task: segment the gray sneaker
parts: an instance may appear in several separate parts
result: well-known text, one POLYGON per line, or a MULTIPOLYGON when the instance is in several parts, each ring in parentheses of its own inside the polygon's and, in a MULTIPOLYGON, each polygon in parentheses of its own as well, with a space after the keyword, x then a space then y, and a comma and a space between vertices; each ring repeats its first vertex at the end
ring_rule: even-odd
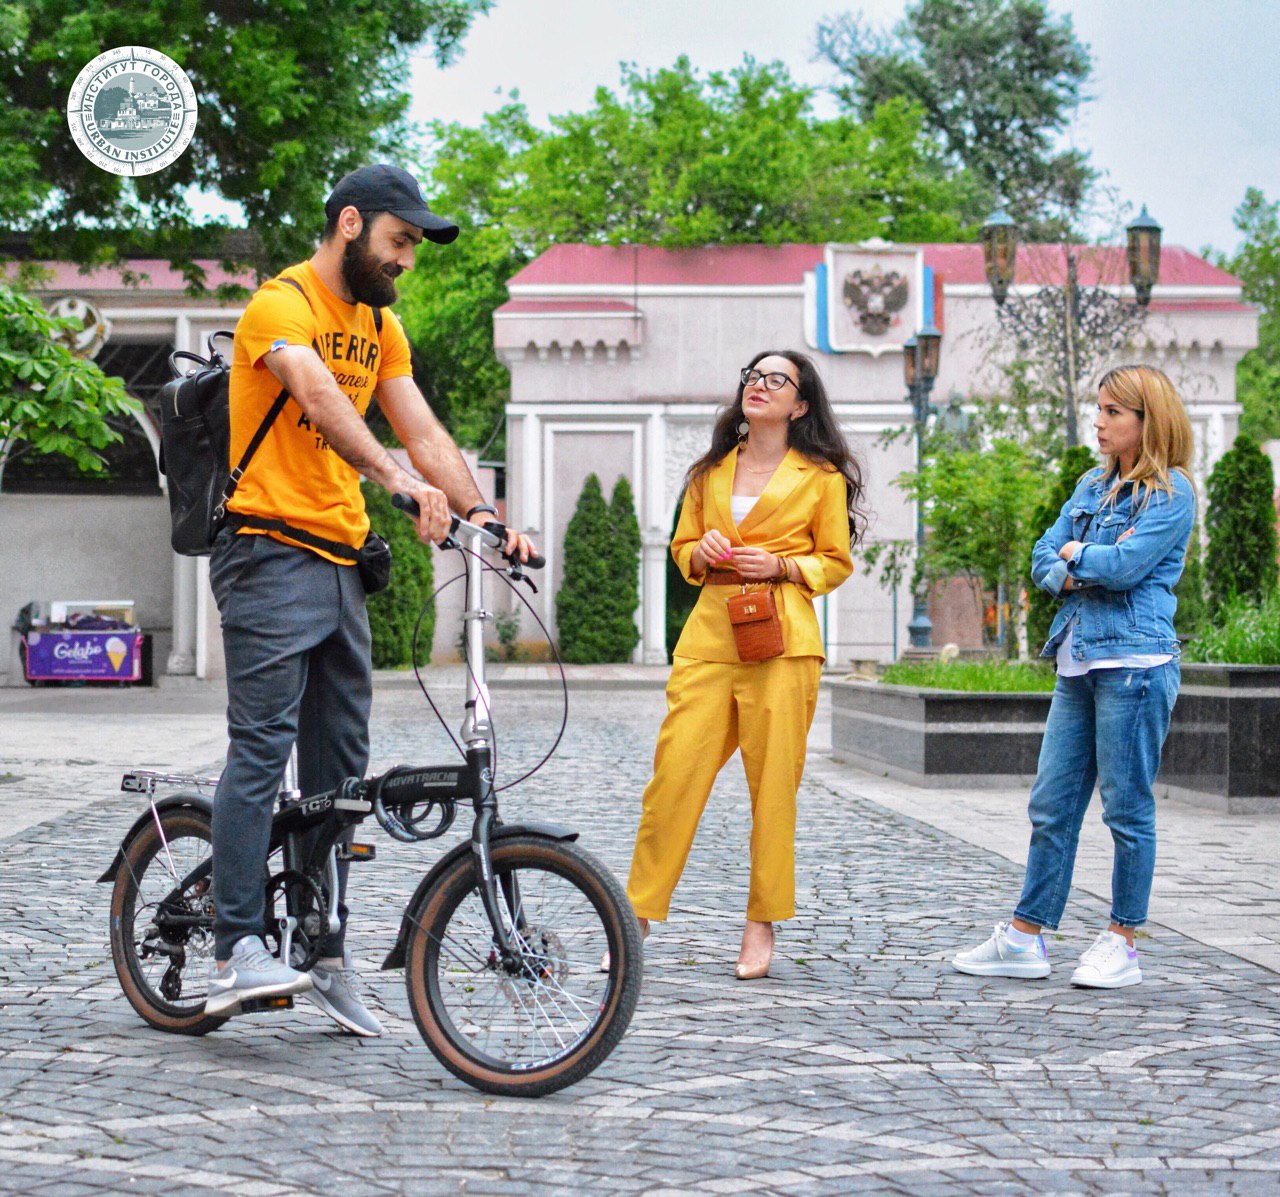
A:
POLYGON ((305 995, 324 1012, 350 1033, 366 1037, 376 1037, 383 1033, 382 1025, 360 1000, 356 990, 357 971, 352 967, 351 958, 347 953, 341 968, 316 964, 309 973, 314 986, 305 995))
POLYGON ((291 968, 269 953, 259 936, 244 936, 234 944, 229 962, 224 970, 218 970, 216 964, 211 967, 205 1009, 205 1014, 235 1014, 242 1001, 294 995, 312 989, 312 978, 291 968))

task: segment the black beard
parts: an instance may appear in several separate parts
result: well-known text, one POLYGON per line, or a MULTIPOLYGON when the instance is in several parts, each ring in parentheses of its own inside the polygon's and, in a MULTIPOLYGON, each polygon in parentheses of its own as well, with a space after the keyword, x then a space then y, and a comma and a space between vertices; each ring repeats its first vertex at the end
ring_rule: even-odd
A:
POLYGON ((368 249, 368 228, 345 247, 341 264, 342 277, 355 302, 375 307, 386 307, 394 303, 398 296, 392 276, 387 273, 389 269, 398 274, 400 270, 393 265, 379 261, 368 249))

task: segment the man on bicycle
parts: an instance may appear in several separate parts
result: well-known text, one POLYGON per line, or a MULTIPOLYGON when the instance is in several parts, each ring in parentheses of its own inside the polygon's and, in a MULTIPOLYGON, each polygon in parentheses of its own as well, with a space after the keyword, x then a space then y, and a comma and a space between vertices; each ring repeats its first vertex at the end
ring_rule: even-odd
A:
MULTIPOLYGON (((397 167, 374 164, 346 174, 326 201, 323 239, 311 259, 288 268, 254 294, 237 327, 230 384, 231 464, 238 463, 283 387, 289 398, 260 441, 229 503, 227 520, 211 550, 210 579, 222 620, 229 702, 227 763, 215 794, 212 832, 215 957, 205 1011, 232 1014, 246 1001, 304 992, 350 1033, 374 1037, 383 1028, 359 998, 344 941, 346 864, 339 864, 339 933, 323 938, 320 960, 309 975, 270 955, 263 942, 264 878, 274 804, 292 747, 297 744, 300 788, 305 795, 325 791, 367 770, 372 689, 370 636, 364 586, 354 561, 370 527, 359 487, 361 475, 419 503, 418 534, 424 545, 444 538, 452 510, 468 516, 490 511, 452 438, 434 416, 411 377, 409 344, 389 306, 398 298, 394 279, 413 266, 422 239, 447 245, 459 234, 455 224, 429 210, 416 179, 397 167), (374 397, 422 478, 403 469, 369 431, 363 416, 374 397)), ((511 532, 506 545, 527 560, 533 549, 526 537, 511 532)))

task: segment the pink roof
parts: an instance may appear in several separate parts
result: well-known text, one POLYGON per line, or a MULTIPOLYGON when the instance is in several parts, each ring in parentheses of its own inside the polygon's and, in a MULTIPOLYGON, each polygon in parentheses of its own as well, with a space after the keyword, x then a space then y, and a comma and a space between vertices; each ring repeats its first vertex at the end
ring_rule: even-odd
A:
POLYGON ((509 301, 496 309, 497 313, 512 315, 581 314, 610 314, 641 315, 639 311, 630 304, 621 301, 601 300, 530 300, 519 299, 509 301))
MULTIPOLYGON (((652 286, 799 285, 804 274, 824 258, 823 244, 738 245, 672 249, 649 246, 602 246, 561 243, 548 249, 509 280, 509 287, 556 285, 652 286)), ((1239 287, 1239 280, 1190 251, 1178 246, 1162 247, 1160 285, 1239 287)), ((950 284, 984 284, 985 278, 981 248, 978 244, 922 244, 925 262, 950 284)), ((1020 247, 1016 282, 1032 284, 1060 281, 1066 276, 1061 245, 1032 244, 1020 247)), ((1125 284, 1128 274, 1124 247, 1078 247, 1080 282, 1125 284)))
MULTIPOLYGON (((40 292, 68 291, 79 292, 90 291, 185 292, 187 280, 164 259, 129 259, 120 267, 97 267, 83 273, 74 263, 45 261, 37 264, 51 273, 51 278, 36 288, 40 292), (121 276, 121 269, 147 277, 135 287, 127 286, 121 276)), ((249 270, 237 275, 226 271, 214 260, 205 259, 196 261, 206 272, 205 285, 211 289, 224 284, 239 284, 253 291, 257 286, 256 276, 249 270)), ((10 276, 16 268, 11 264, 5 268, 10 276)))

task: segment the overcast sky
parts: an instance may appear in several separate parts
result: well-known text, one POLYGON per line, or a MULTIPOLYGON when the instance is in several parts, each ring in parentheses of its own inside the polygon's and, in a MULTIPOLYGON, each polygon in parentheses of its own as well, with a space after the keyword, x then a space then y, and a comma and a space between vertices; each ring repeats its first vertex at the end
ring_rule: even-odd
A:
MULTIPOLYGON (((1276 5, 1268 0, 1076 0, 1053 8, 1071 12, 1078 36, 1093 53, 1092 99, 1080 108, 1068 141, 1089 151, 1123 201, 1136 207, 1145 202, 1164 227, 1166 242, 1198 250, 1207 244, 1229 250, 1239 241, 1231 217, 1249 185, 1262 188, 1273 201, 1280 197, 1280 88, 1277 84, 1276 5)), ((669 65, 683 52, 702 70, 732 67, 748 52, 762 60, 781 59, 797 79, 817 87, 832 81, 832 71, 812 60, 814 31, 822 16, 852 9, 879 23, 892 24, 906 7, 901 0, 867 0, 847 6, 820 0, 498 0, 491 14, 476 21, 457 64, 442 71, 424 53, 414 62, 412 115, 417 121, 438 118, 473 123, 502 101, 498 93, 517 89, 534 119, 589 107, 596 86, 617 84, 619 62, 632 61, 651 69, 669 65)))

